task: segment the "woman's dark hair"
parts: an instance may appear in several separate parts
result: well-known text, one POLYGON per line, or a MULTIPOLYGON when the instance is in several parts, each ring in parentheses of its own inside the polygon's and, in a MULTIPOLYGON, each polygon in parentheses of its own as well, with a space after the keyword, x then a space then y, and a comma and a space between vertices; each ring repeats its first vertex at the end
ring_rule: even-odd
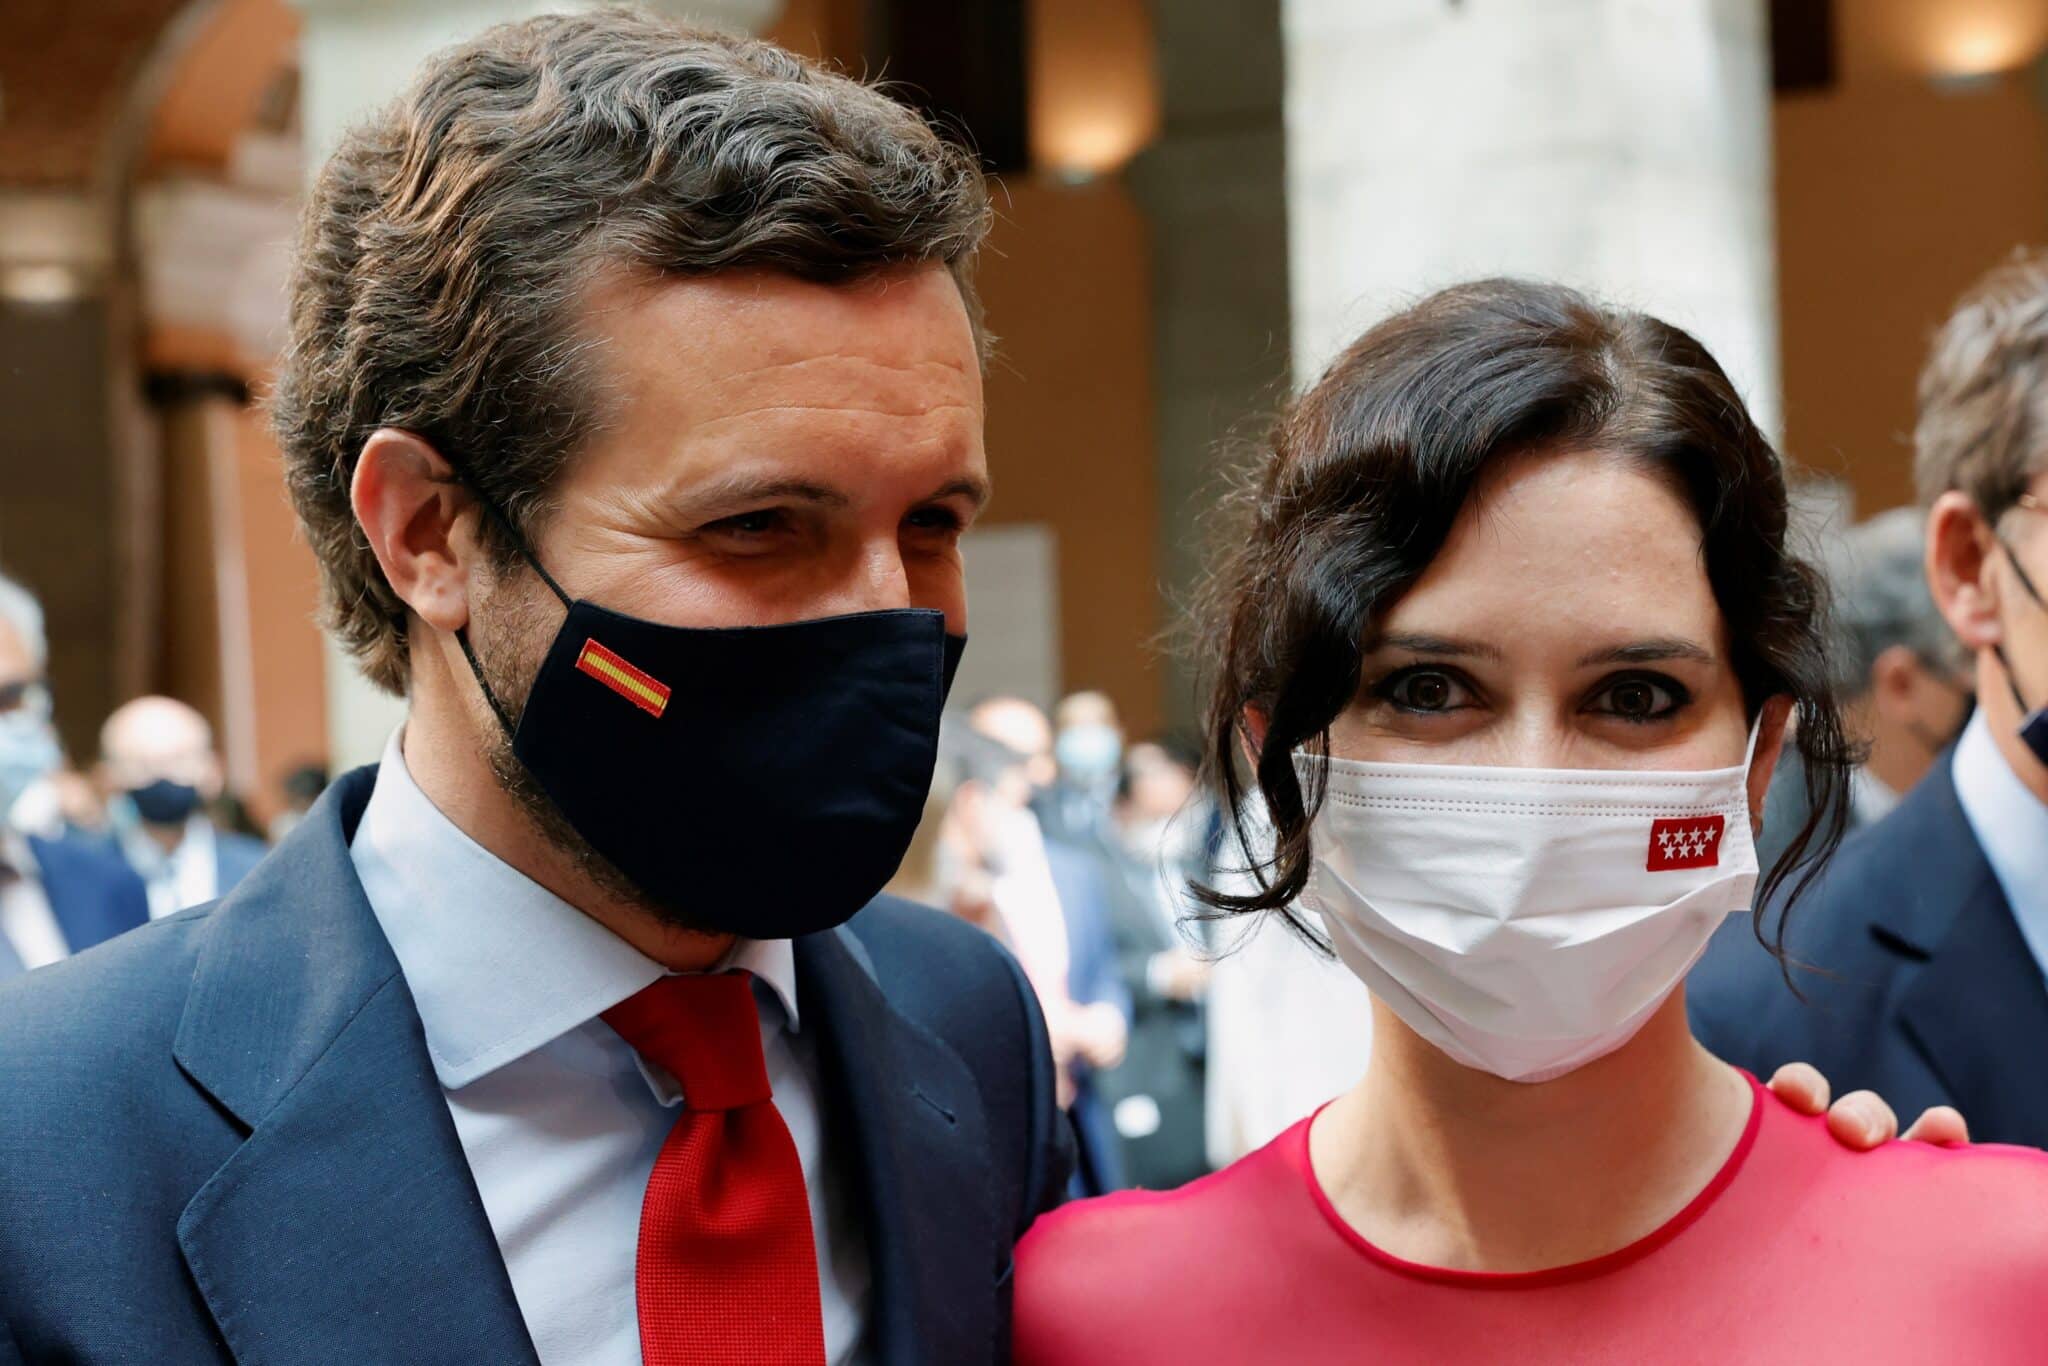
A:
MULTIPOLYGON (((1809 818, 1762 883, 1766 900, 1796 873, 1795 900, 1842 836, 1851 753, 1828 682, 1823 589, 1816 572, 1787 549, 1788 497, 1780 460, 1718 364, 1692 335, 1649 316, 1606 309, 1564 286, 1497 278, 1449 288, 1370 329, 1280 416, 1251 473, 1227 504, 1222 549, 1202 596, 1206 768, 1256 887, 1247 893, 1197 887, 1197 898, 1218 913, 1280 911, 1312 941, 1318 938, 1290 908, 1310 876, 1310 828, 1323 799, 1324 766, 1298 780, 1295 752, 1326 755, 1330 724, 1359 696, 1363 664, 1385 613, 1432 563, 1485 470, 1504 457, 1529 451, 1598 448, 1644 463, 1684 493, 1701 525, 1705 566, 1731 641, 1733 666, 1752 719, 1768 697, 1787 694, 1797 706, 1796 740, 1812 800, 1809 818), (1262 738, 1247 719, 1254 713, 1266 722, 1262 738)), ((1783 918, 1771 949, 1783 957, 1783 918)))

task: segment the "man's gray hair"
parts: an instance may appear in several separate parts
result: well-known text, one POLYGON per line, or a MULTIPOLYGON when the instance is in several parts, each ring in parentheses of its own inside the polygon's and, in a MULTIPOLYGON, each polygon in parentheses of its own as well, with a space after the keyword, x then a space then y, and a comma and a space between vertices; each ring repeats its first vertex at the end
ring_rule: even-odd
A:
POLYGON ((1879 655, 1892 646, 1904 645, 1929 666, 1946 671, 1959 667, 1959 646, 1933 601, 1924 575, 1925 516, 1918 508, 1904 507, 1880 513, 1853 527, 1826 547, 1823 557, 1833 596, 1833 653, 1831 667, 1837 694, 1845 700, 1863 696, 1871 688, 1871 672, 1879 655))
POLYGON ((47 668, 48 650, 44 611, 38 599, 24 585, 0 572, 0 621, 5 621, 19 634, 38 671, 47 668))

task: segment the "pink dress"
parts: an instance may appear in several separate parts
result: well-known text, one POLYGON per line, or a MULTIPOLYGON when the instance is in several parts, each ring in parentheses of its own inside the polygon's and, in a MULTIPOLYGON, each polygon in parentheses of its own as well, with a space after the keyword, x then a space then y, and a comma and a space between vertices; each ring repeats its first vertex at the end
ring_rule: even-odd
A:
POLYGON ((1526 1274, 1479 1274, 1408 1264, 1371 1245, 1346 1226, 1321 1192, 1308 1164, 1307 1120, 1230 1168, 1174 1192, 1127 1192, 1066 1207, 1040 1220, 1017 1250, 1015 1347, 1018 1366, 1249 1363, 1691 1363, 2048 1363, 2048 1154, 2000 1145, 1951 1150, 1900 1142, 1863 1155, 1839 1147, 1819 1120, 1797 1115, 1752 1081, 1755 1097, 1747 1131, 1716 1178, 1686 1209, 1642 1240, 1591 1262, 1526 1274))

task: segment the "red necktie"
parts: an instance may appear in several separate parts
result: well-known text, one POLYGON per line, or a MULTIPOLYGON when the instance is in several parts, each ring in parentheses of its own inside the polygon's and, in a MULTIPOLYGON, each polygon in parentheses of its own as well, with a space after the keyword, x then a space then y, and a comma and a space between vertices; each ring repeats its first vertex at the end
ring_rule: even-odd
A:
POLYGON ((749 973, 665 977, 605 1013, 603 1017, 641 1056, 668 1070, 681 1086, 683 1110, 657 1156, 642 1206, 636 1265, 636 1293, 643 1360, 647 1366, 752 1366, 769 1363, 818 1366, 825 1361, 818 1268, 804 1177, 792 1136, 772 1101, 749 973))

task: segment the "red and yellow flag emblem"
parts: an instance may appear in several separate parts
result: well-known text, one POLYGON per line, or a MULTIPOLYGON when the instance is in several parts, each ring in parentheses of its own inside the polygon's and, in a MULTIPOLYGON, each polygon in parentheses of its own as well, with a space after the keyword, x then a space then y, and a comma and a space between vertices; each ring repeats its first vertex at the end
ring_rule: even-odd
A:
POLYGON ((576 667, 640 708, 658 718, 663 715, 671 694, 670 688, 632 665, 594 639, 587 640, 576 662, 576 667))

